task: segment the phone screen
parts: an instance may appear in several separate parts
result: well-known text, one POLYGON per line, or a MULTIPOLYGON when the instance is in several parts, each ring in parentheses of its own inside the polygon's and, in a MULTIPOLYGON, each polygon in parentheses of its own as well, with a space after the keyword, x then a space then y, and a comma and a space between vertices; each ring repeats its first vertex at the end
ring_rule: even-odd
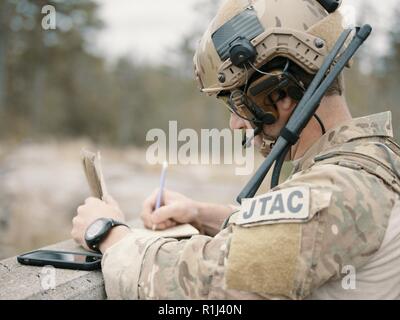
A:
POLYGON ((75 253, 67 253, 56 251, 34 251, 36 252, 29 253, 22 256, 22 258, 39 260, 44 261, 55 261, 75 263, 83 264, 84 263, 91 263, 102 259, 100 255, 90 255, 75 253))

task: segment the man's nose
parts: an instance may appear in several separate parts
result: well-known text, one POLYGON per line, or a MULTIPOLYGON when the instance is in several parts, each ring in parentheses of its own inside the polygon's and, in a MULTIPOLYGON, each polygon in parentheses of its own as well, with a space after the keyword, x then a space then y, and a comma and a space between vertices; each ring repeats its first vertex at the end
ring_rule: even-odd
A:
POLYGON ((233 131, 234 130, 246 129, 246 125, 245 120, 241 118, 237 115, 234 113, 231 114, 230 123, 230 127, 233 131))

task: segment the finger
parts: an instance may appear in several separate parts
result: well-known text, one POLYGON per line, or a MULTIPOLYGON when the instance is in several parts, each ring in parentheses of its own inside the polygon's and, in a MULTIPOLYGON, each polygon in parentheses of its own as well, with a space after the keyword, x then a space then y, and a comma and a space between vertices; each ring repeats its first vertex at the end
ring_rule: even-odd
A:
POLYGON ((165 223, 167 229, 169 229, 176 226, 176 222, 172 220, 167 220, 165 223))
POLYGON ((154 211, 156 200, 156 195, 153 194, 144 200, 142 207, 142 214, 150 214, 154 211))
POLYGON ((71 231, 71 238, 77 243, 79 243, 79 241, 76 233, 74 229, 71 231))
POLYGON ((78 216, 75 216, 72 220, 73 225, 76 225, 78 222, 78 216))
POLYGON ((152 229, 157 230, 163 230, 167 229, 167 227, 166 223, 162 223, 154 225, 154 228, 152 229))
POLYGON ((81 205, 83 206, 79 206, 77 209, 77 215, 81 215, 83 213, 85 206, 86 205, 81 205))
POLYGON ((85 200, 85 204, 88 204, 101 202, 101 200, 93 197, 90 197, 85 200))
POLYGON ((145 201, 143 204, 141 213, 140 214, 141 217, 144 218, 152 214, 153 210, 152 205, 148 203, 145 201))
POLYGON ((146 228, 151 230, 153 227, 153 225, 150 220, 145 221, 143 222, 145 227, 146 228))
POLYGON ((150 221, 151 227, 150 225, 149 229, 156 230, 162 230, 169 229, 176 226, 178 223, 173 220, 169 219, 170 220, 166 220, 166 221, 159 224, 152 224, 150 221))
POLYGON ((151 220, 153 224, 157 224, 162 223, 179 215, 179 213, 174 205, 169 205, 171 206, 166 206, 162 207, 155 211, 153 213, 151 216, 151 220))
POLYGON ((175 226, 176 224, 175 222, 171 220, 168 220, 159 224, 154 224, 152 228, 154 230, 164 230, 169 229, 175 226))
POLYGON ((149 215, 147 215, 141 214, 140 217, 143 223, 146 227, 150 227, 149 226, 151 227, 152 223, 149 215))
POLYGON ((151 229, 152 227, 152 223, 149 215, 141 215, 141 218, 145 227, 151 229))

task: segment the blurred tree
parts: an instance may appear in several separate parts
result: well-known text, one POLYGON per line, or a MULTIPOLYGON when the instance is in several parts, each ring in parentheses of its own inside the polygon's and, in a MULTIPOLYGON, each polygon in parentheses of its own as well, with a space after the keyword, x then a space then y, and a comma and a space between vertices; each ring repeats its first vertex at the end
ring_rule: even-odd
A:
POLYGON ((214 15, 215 15, 220 4, 222 0, 198 0, 193 6, 193 11, 197 13, 197 19, 193 23, 192 28, 184 36, 179 47, 175 51, 178 55, 179 59, 179 63, 183 72, 183 74, 191 77, 194 74, 192 73, 193 67, 193 57, 198 43, 200 39, 214 15))
MULTIPOLYGON (((50 1, 44 0, 7 0, 0 3, 1 20, 0 29, 0 107, 6 110, 1 118, 3 122, 0 129, 2 138, 23 139, 50 135, 58 137, 87 136, 97 142, 144 145, 147 130, 156 127, 168 129, 168 120, 177 120, 183 127, 192 127, 199 130, 206 124, 213 127, 226 124, 226 112, 220 108, 216 109, 210 100, 200 95, 193 79, 192 59, 195 46, 201 33, 198 29, 185 37, 177 55, 179 67, 152 66, 146 65, 137 66, 133 61, 127 58, 122 58, 113 65, 106 67, 103 59, 92 52, 90 40, 100 29, 102 24, 97 15, 98 4, 93 0, 50 1), (54 5, 57 13, 57 30, 42 30, 41 23, 43 16, 40 9, 47 4, 54 5)), ((199 17, 204 17, 207 8, 215 8, 217 2, 201 0, 198 5, 199 17)), ((206 26, 202 22, 201 29, 206 26)))
MULTIPOLYGON (((88 136, 95 142, 144 145, 147 131, 156 127, 167 130, 169 120, 177 120, 180 128, 222 128, 228 125, 229 112, 216 101, 200 93, 193 78, 193 54, 199 40, 221 1, 198 0, 194 8, 198 15, 193 23, 194 27, 183 37, 179 47, 173 50, 173 65, 139 65, 126 56, 110 65, 92 50, 94 35, 101 30, 102 22, 98 16, 98 3, 94 0, 2 0, 0 4, 0 138, 17 140, 54 136, 59 138, 88 136), (40 9, 46 4, 54 5, 57 12, 57 30, 43 30, 41 24, 43 16, 40 9)), ((399 100, 400 42, 400 29, 394 24, 391 37, 392 49, 390 56, 380 64, 356 60, 353 69, 348 73, 347 91, 353 112, 355 116, 382 111, 391 106, 397 125, 400 115, 395 103, 399 100), (365 63, 369 63, 369 73, 365 71, 365 63)), ((369 56, 371 49, 367 48, 358 56, 369 56)))
POLYGON ((387 10, 385 20, 381 16, 382 24, 376 16, 376 11, 372 2, 366 2, 361 8, 358 24, 369 22, 372 23, 373 29, 372 37, 365 44, 355 59, 354 64, 350 70, 346 71, 346 92, 353 115, 357 117, 387 111, 392 111, 395 133, 397 141, 400 141, 400 111, 397 106, 400 96, 398 88, 400 81, 400 27, 397 25, 400 17, 400 10, 394 7, 395 11, 387 10), (377 42, 378 37, 382 41, 387 30, 391 30, 388 38, 390 50, 385 56, 377 55, 374 46, 377 42))
MULTIPOLYGON (((32 1, 24 0, 7 0, 2 2, 1 14, 7 18, 2 20, 0 32, 2 42, 6 38, 7 42, 3 49, 3 54, 2 73, 7 88, 2 105, 7 108, 3 132, 25 136, 48 129, 47 125, 52 123, 54 115, 69 101, 68 108, 64 112, 65 120, 78 114, 81 108, 75 86, 79 62, 86 59, 86 63, 96 63, 96 58, 87 53, 85 49, 87 35, 92 29, 97 29, 101 26, 100 22, 96 17, 97 4, 90 0, 55 1, 39 0, 32 1), (57 9, 57 30, 44 30, 41 25, 44 16, 41 12, 42 7, 49 4, 57 9), (47 95, 54 90, 58 91, 58 101, 62 104, 52 106, 46 105, 47 95), (55 87, 58 81, 59 86, 55 87)), ((80 121, 79 117, 71 123, 79 127, 80 121)))
MULTIPOLYGON (((228 124, 229 114, 225 108, 220 105, 214 98, 209 98, 204 94, 199 92, 197 83, 194 79, 193 68, 193 57, 199 41, 204 32, 215 15, 222 0, 198 0, 193 6, 193 10, 197 13, 197 17, 193 23, 193 25, 189 32, 184 36, 179 47, 175 51, 179 57, 178 62, 178 74, 184 82, 183 86, 182 96, 187 97, 188 105, 183 105, 184 110, 190 110, 191 105, 193 109, 190 111, 195 113, 196 123, 190 123, 190 127, 200 130, 200 128, 225 128, 228 124)), ((183 118, 181 122, 184 124, 188 123, 188 119, 183 118)))
POLYGON ((400 16, 400 9, 396 7, 393 15, 392 24, 390 35, 390 52, 388 56, 385 60, 385 72, 380 74, 377 83, 379 92, 377 96, 381 97, 384 105, 392 110, 395 128, 395 133, 398 141, 400 142, 400 107, 399 103, 400 99, 400 92, 399 88, 400 84, 400 27, 398 23, 400 16))

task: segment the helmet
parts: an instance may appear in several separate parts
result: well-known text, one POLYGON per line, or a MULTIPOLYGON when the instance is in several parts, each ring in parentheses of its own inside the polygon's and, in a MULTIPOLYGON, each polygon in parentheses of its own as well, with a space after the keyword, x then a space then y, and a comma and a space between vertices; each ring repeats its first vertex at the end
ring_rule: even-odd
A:
POLYGON ((326 56, 343 30, 342 17, 338 10, 330 14, 325 8, 332 12, 341 2, 337 0, 326 0, 322 1, 310 0, 226 0, 221 7, 200 41, 194 57, 195 76, 202 92, 212 95, 217 95, 225 91, 231 91, 244 85, 256 70, 261 68, 268 62, 277 57, 285 57, 294 63, 309 74, 315 74, 321 66, 326 56), (337 3, 333 9, 325 4, 337 3))
MULTIPOLYGON (((275 123, 279 117, 276 102, 288 95, 295 100, 299 101, 313 77, 321 67, 327 55, 344 29, 341 14, 337 10, 342 0, 226 0, 221 7, 200 41, 194 57, 195 76, 202 92, 216 96, 225 101, 229 108, 240 117, 251 122, 257 128, 275 123)), ((262 131, 264 143, 260 151, 264 156, 269 153, 275 140, 262 131)))

